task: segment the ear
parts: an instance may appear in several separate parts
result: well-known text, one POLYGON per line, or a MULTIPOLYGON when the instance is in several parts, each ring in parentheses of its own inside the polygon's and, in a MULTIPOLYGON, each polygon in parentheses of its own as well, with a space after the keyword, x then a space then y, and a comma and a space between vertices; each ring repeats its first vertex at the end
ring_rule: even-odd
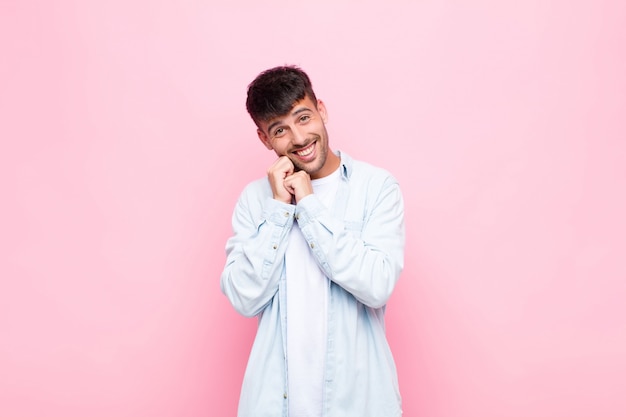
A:
POLYGON ((325 105, 322 100, 317 99, 317 109, 322 118, 323 122, 326 124, 328 120, 328 114, 325 105))
POLYGON ((263 143, 268 150, 273 150, 273 148, 269 139, 265 133, 260 129, 257 129, 257 134, 262 143, 263 143))

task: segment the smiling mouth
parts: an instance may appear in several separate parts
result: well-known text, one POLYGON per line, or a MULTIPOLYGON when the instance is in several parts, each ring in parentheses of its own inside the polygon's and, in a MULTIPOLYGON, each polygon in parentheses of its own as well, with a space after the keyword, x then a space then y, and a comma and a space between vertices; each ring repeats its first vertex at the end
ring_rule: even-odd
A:
POLYGON ((312 154, 314 150, 315 141, 308 146, 306 148, 295 151, 294 153, 300 157, 306 157, 312 154))

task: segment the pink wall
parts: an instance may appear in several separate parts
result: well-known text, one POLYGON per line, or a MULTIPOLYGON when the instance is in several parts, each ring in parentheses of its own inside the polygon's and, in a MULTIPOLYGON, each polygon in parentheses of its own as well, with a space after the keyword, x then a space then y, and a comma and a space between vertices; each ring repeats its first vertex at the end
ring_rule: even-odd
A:
POLYGON ((397 360, 406 416, 485 417, 626 416, 626 76, 626 8, 621 1, 337 1, 303 2, 238 0, 216 9, 213 1, 0 1, 0 251, 0 416, 127 417, 233 416, 256 321, 237 316, 218 289, 233 202, 246 182, 262 175, 273 157, 258 141, 244 108, 245 86, 261 69, 290 62, 307 69, 329 110, 331 143, 357 157, 386 167, 398 177, 405 191, 408 237, 406 269, 388 309, 389 338, 397 360))

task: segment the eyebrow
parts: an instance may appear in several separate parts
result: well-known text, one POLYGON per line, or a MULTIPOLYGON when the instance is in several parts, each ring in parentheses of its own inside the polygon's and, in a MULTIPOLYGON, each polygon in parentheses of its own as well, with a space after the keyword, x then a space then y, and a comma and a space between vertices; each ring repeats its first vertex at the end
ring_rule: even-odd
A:
POLYGON ((295 116, 303 112, 308 111, 312 111, 307 107, 302 107, 298 109, 291 114, 293 116, 295 116))
POLYGON ((267 133, 271 135, 271 132, 273 128, 283 123, 283 119, 280 119, 270 124, 267 128, 267 133))
MULTIPOLYGON (((292 116, 296 116, 301 113, 308 111, 312 111, 307 107, 301 107, 296 110, 289 115, 292 116)), ((273 128, 282 123, 284 118, 279 119, 281 120, 277 120, 269 125, 267 128, 268 133, 270 133, 273 128)))

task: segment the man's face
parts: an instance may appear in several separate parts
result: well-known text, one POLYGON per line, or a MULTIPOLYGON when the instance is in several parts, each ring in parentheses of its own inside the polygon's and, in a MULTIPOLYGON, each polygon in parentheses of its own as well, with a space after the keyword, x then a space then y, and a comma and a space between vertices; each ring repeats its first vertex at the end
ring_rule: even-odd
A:
POLYGON ((313 179, 322 177, 331 173, 326 165, 329 148, 327 131, 325 125, 327 118, 326 110, 322 101, 318 100, 317 105, 307 96, 303 100, 297 101, 288 113, 265 122, 259 122, 258 136, 268 149, 273 150, 279 156, 287 156, 292 162, 296 170, 305 170, 313 179))

